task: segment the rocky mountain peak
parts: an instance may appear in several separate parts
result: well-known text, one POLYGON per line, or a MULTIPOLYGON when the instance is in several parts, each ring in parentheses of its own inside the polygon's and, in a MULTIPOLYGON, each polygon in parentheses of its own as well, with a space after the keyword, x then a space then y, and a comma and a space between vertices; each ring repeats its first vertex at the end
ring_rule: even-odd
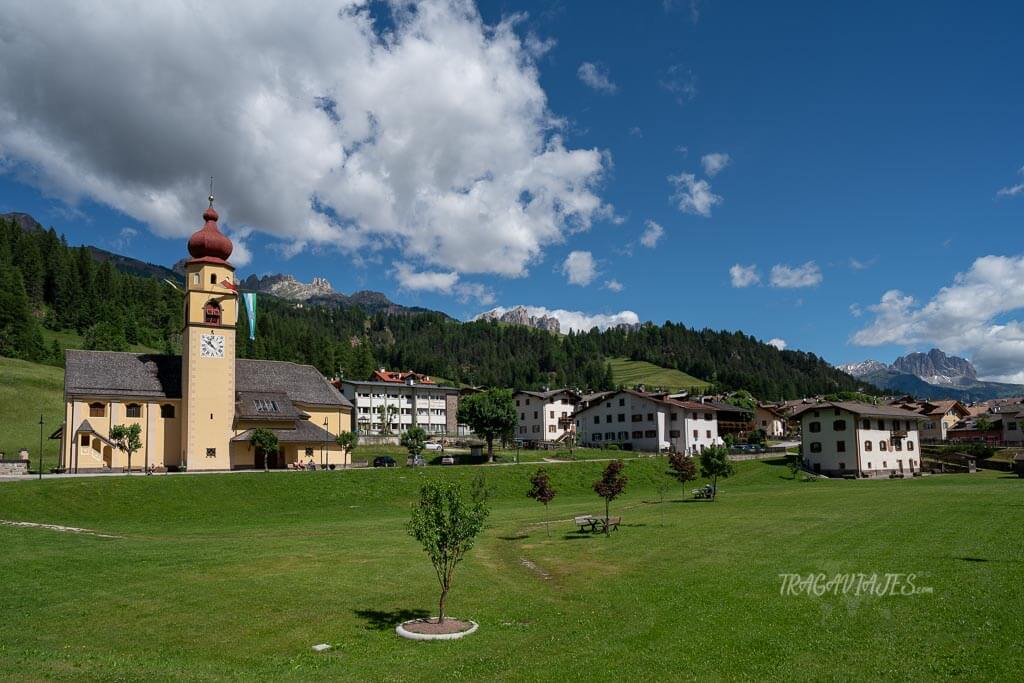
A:
POLYGON ((526 307, 519 305, 507 310, 496 308, 479 315, 474 319, 501 322, 507 324, 523 325, 553 333, 559 334, 561 325, 558 319, 552 316, 545 315, 535 316, 531 315, 526 307))
POLYGON ((938 349, 934 348, 926 353, 912 353, 896 359, 892 366, 895 370, 914 375, 929 383, 943 385, 961 385, 977 380, 977 373, 974 367, 968 360, 955 356, 950 356, 938 349))

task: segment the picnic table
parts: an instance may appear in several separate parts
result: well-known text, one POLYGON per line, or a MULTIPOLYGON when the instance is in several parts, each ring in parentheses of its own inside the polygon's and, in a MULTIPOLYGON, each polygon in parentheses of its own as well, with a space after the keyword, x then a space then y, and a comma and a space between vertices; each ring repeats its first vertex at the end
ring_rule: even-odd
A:
POLYGON ((579 532, 589 531, 591 532, 602 531, 608 528, 612 530, 617 530, 621 522, 621 516, 610 517, 606 518, 592 515, 574 516, 574 522, 579 528, 579 532))

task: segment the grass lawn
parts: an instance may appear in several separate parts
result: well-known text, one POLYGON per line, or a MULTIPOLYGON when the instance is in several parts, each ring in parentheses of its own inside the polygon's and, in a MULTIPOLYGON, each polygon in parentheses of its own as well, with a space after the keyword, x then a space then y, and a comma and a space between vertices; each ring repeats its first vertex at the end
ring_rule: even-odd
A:
POLYGON ((611 365, 614 383, 626 386, 631 386, 642 383, 650 388, 661 387, 669 391, 688 390, 696 389, 700 390, 711 386, 708 382, 699 379, 678 370, 665 368, 643 361, 635 361, 624 358, 614 358, 609 361, 611 365))
MULTIPOLYGON (((9 458, 17 457, 18 450, 23 447, 29 449, 34 468, 39 445, 39 416, 43 414, 45 438, 54 432, 63 420, 63 369, 8 358, 0 357, 0 442, 0 452, 6 453, 9 458)), ((44 439, 44 464, 55 465, 59 455, 59 442, 44 439)))
POLYGON ((610 537, 574 533, 572 514, 600 512, 602 504, 590 489, 603 464, 584 462, 548 466, 559 494, 550 507, 551 535, 546 534, 544 507, 524 497, 531 466, 468 467, 72 479, 0 483, 0 519, 67 524, 117 535, 119 539, 0 525, 0 570, 9 580, 1 594, 0 678, 6 680, 173 679, 208 680, 629 680, 1016 679, 1024 666, 1020 635, 1024 630, 1024 546, 1020 543, 1024 493, 1020 480, 992 472, 905 480, 792 482, 782 460, 739 462, 737 476, 721 483, 718 502, 680 502, 680 488, 665 477, 663 460, 628 460, 629 489, 611 508, 624 522, 610 537), (490 524, 456 575, 449 614, 480 621, 480 631, 461 641, 424 644, 401 640, 393 632, 395 622, 435 611, 436 581, 426 556, 403 531, 419 482, 436 476, 467 482, 481 471, 493 491, 490 524), (779 573, 913 573, 930 594, 880 596, 781 596, 779 573), (309 646, 323 641, 337 645, 333 653, 313 654, 309 646))

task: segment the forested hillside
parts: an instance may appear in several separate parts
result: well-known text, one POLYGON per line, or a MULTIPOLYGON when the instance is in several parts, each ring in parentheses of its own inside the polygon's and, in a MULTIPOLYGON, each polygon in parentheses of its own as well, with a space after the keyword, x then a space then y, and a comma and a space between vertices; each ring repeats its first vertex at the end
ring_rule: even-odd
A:
MULTIPOLYGON (((247 320, 239 320, 237 356, 311 363, 328 375, 364 378, 377 366, 414 369, 465 384, 533 388, 549 385, 597 389, 613 388, 609 359, 620 357, 645 361, 707 380, 720 390, 745 388, 764 399, 793 398, 809 394, 871 389, 810 353, 778 350, 740 332, 697 331, 677 323, 647 324, 636 330, 615 330, 559 335, 527 327, 484 321, 461 323, 437 313, 394 316, 383 313, 370 314, 358 306, 298 305, 260 294, 256 341, 249 341, 247 320)), ((25 228, 13 222, 0 221, 0 355, 53 364, 62 363, 62 348, 44 343, 42 329, 73 330, 82 335, 85 348, 122 350, 137 343, 172 353, 180 352, 181 292, 161 280, 118 272, 110 260, 97 264, 88 248, 72 248, 51 229, 25 228)))

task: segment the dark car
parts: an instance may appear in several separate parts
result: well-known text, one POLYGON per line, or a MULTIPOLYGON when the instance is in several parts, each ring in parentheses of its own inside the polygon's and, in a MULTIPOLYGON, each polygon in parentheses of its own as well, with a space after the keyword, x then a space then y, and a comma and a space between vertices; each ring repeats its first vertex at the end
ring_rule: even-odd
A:
POLYGON ((388 456, 377 456, 373 461, 373 467, 377 468, 380 467, 396 467, 397 465, 396 461, 392 457, 388 456))

